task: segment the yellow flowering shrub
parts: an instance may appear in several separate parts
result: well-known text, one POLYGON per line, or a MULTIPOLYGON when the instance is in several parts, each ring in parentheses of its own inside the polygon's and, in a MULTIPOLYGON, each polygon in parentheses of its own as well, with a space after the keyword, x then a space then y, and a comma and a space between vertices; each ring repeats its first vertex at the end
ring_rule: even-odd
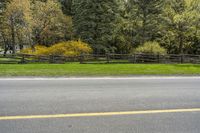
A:
POLYGON ((41 45, 37 45, 33 48, 35 49, 29 48, 24 49, 20 52, 24 54, 38 55, 46 55, 48 52, 48 47, 46 47, 41 45))
POLYGON ((76 56, 81 54, 82 53, 88 54, 92 52, 92 50, 90 46, 86 43, 83 42, 79 40, 77 41, 71 41, 63 42, 50 46, 52 47, 47 47, 39 45, 38 44, 35 48, 35 51, 31 51, 33 50, 29 48, 24 50, 23 49, 23 53, 29 54, 40 55, 55 55, 62 56, 60 55, 65 56, 76 56))

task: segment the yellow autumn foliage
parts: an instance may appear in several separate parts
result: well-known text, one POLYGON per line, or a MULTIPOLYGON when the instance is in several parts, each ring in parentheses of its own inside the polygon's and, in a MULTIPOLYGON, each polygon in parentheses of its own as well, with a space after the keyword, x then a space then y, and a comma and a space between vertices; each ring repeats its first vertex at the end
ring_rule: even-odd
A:
POLYGON ((64 56, 77 56, 81 54, 82 53, 88 54, 92 52, 92 50, 88 44, 83 42, 79 40, 77 41, 71 41, 63 42, 50 46, 52 47, 47 47, 39 45, 37 45, 36 44, 35 49, 34 51, 30 48, 25 49, 21 52, 26 54, 41 55, 47 55, 64 56))

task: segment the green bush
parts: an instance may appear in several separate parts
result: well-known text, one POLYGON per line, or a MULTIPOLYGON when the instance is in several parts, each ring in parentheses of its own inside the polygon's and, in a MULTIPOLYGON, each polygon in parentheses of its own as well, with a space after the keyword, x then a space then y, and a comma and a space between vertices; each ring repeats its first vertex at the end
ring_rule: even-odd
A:
POLYGON ((81 54, 82 53, 88 54, 92 52, 92 50, 89 45, 79 40, 77 41, 70 41, 58 43, 54 45, 50 46, 52 47, 47 47, 39 45, 36 45, 35 48, 34 52, 31 48, 25 49, 21 52, 26 54, 41 55, 48 55, 65 56, 77 56, 81 54))
POLYGON ((151 54, 166 54, 167 53, 165 48, 161 47, 158 42, 147 42, 145 43, 143 44, 145 45, 140 46, 133 51, 134 53, 138 53, 151 54))

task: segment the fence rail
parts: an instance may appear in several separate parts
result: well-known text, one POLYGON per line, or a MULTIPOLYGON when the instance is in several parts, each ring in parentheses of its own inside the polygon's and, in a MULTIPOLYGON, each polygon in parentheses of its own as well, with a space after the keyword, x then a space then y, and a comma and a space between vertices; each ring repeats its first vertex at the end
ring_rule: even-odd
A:
POLYGON ((12 64, 39 63, 50 63, 63 64, 69 62, 80 62, 81 64, 98 63, 160 63, 164 64, 177 63, 187 63, 200 64, 200 55, 194 55, 186 54, 178 55, 174 54, 162 55, 156 54, 158 55, 148 54, 108 54, 102 55, 86 54, 82 54, 79 56, 70 57, 68 56, 52 56, 54 55, 47 56, 43 56, 23 54, 17 54, 15 55, 0 55, 0 64, 12 64))

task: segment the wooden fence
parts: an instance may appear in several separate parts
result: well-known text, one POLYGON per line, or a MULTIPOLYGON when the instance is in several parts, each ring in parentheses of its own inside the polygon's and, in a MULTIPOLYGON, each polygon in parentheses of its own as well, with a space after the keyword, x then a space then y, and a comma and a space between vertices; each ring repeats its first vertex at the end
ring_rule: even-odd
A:
POLYGON ((63 64, 67 62, 78 62, 80 61, 79 56, 74 57, 58 56, 45 56, 47 55, 42 56, 42 55, 40 56, 24 54, 18 54, 14 55, 0 55, 0 64, 19 64, 36 63, 50 63, 59 64, 63 64))
POLYGON ((81 63, 158 63, 163 64, 180 63, 185 63, 200 64, 200 55, 185 55, 187 54, 182 55, 178 55, 172 54, 164 55, 142 54, 134 54, 130 55, 120 54, 109 54, 105 55, 82 55, 82 59, 81 63))
POLYGON ((63 64, 69 62, 80 62, 81 64, 98 63, 160 63, 164 64, 177 63, 185 63, 200 64, 200 55, 187 55, 189 54, 180 55, 170 54, 166 55, 140 54, 131 54, 133 55, 127 54, 110 54, 102 55, 82 54, 79 56, 72 57, 62 56, 52 56, 54 55, 48 56, 41 56, 22 54, 18 54, 14 55, 9 55, 3 56, 5 55, 0 55, 0 64, 16 64, 35 63, 48 63, 63 64))

